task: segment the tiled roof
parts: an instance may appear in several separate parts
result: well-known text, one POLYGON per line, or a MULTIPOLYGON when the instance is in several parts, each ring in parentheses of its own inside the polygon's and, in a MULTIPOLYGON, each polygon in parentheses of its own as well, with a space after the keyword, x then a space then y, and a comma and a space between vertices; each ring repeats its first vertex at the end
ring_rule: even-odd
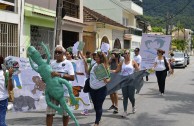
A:
POLYGON ((125 26, 121 24, 116 22, 117 21, 114 21, 111 19, 103 15, 88 8, 84 6, 84 11, 83 9, 84 13, 84 22, 100 22, 115 26, 123 28, 128 28, 126 27, 125 26))

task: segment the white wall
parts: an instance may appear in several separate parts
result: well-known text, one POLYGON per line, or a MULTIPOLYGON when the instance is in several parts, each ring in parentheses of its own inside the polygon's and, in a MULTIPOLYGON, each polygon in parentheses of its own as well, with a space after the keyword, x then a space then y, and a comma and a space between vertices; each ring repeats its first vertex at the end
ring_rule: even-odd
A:
POLYGON ((5 22, 9 23, 18 24, 20 23, 20 16, 18 15, 20 15, 19 11, 20 5, 21 0, 15 0, 18 1, 17 6, 18 4, 18 8, 15 10, 18 10, 17 13, 9 11, 1 10, 0 11, 0 22, 5 22))
POLYGON ((142 37, 140 36, 132 35, 131 44, 131 49, 135 49, 136 47, 140 47, 141 43, 141 41, 142 37), (138 45, 137 46, 133 46, 133 43, 136 43, 137 41, 138 45))
POLYGON ((108 17, 113 20, 122 24, 122 8, 121 8, 110 0, 83 0, 84 6, 85 6, 103 15, 108 17))

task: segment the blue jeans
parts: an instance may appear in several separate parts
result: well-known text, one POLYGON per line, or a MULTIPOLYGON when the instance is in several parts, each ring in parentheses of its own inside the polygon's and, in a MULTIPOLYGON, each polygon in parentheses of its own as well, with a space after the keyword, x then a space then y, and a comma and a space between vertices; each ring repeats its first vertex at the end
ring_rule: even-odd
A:
POLYGON ((8 104, 8 99, 7 99, 0 101, 0 126, 7 126, 5 122, 6 112, 8 104))
POLYGON ((107 93, 107 89, 106 86, 105 86, 101 88, 96 90, 92 89, 91 89, 90 93, 92 101, 94 105, 94 108, 96 113, 96 117, 95 124, 99 124, 100 120, 101 120, 102 112, 103 111, 102 106, 106 97, 107 93))
POLYGON ((132 107, 135 107, 135 87, 131 86, 127 86, 122 88, 123 99, 123 103, 124 111, 127 111, 128 102, 128 98, 129 99, 132 105, 132 107))

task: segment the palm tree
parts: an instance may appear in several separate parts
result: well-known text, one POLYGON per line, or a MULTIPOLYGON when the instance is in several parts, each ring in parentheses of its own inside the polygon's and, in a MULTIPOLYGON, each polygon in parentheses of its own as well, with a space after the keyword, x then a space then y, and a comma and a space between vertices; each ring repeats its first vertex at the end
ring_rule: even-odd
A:
POLYGON ((181 23, 182 22, 178 21, 177 24, 176 28, 171 31, 178 31, 178 35, 177 39, 180 39, 180 32, 181 30, 184 34, 184 41, 185 39, 185 29, 181 23))

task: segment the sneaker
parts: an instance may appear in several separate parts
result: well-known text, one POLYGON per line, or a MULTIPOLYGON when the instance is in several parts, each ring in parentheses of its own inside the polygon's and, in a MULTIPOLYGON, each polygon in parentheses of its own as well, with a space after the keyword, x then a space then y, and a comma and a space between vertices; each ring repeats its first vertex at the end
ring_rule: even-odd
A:
POLYGON ((89 115, 88 112, 87 108, 86 110, 85 108, 81 113, 81 114, 86 116, 89 115))
POLYGON ((121 117, 125 118, 127 116, 127 112, 123 112, 123 113, 121 117))
POLYGON ((11 103, 7 106, 7 110, 12 110, 13 108, 13 104, 11 103))
POLYGON ((164 93, 161 93, 161 96, 164 96, 164 93))
POLYGON ((115 106, 113 113, 113 114, 117 114, 118 112, 118 108, 115 106))
POLYGON ((111 110, 115 108, 115 106, 113 105, 107 110, 111 110))
POLYGON ((132 111, 133 114, 136 113, 136 108, 134 107, 133 106, 132 111))

